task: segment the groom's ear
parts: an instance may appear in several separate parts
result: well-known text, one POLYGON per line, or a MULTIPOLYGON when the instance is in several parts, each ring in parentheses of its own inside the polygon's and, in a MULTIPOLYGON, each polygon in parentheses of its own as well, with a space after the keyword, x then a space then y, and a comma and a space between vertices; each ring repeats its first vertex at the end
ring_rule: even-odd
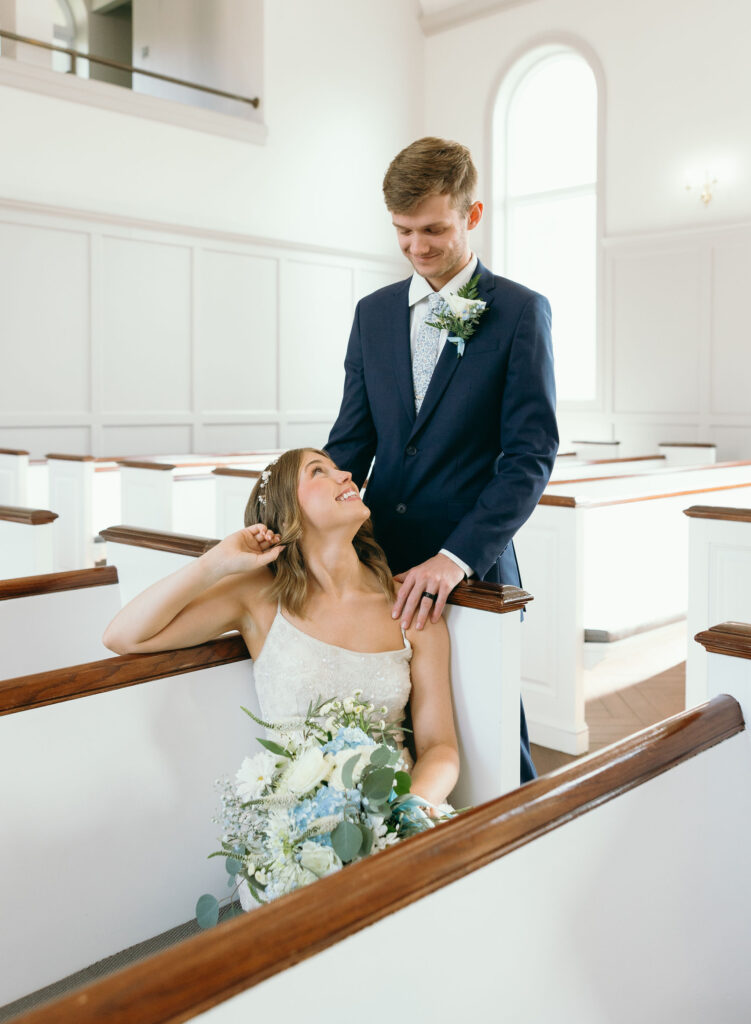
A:
POLYGON ((484 207, 482 202, 476 200, 470 207, 468 213, 467 228, 470 230, 474 229, 479 223, 482 217, 484 207))

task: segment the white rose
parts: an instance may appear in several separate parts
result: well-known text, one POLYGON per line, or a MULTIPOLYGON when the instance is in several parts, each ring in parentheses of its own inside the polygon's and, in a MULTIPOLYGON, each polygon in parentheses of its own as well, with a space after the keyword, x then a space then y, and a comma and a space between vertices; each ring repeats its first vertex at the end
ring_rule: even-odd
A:
POLYGON ((466 313, 484 309, 486 304, 483 300, 465 298, 455 294, 449 293, 445 300, 448 305, 450 310, 453 315, 461 318, 466 313))
POLYGON ((284 779, 286 789, 297 797, 307 793, 329 776, 332 766, 330 755, 324 755, 318 746, 306 749, 300 758, 292 762, 289 770, 284 779))
POLYGON ((353 757, 359 754, 359 758, 354 767, 352 785, 356 786, 360 779, 364 768, 369 764, 371 754, 377 747, 373 745, 363 745, 353 748, 344 748, 335 754, 333 760, 333 769, 328 784, 343 791, 345 787, 342 778, 342 772, 344 765, 353 757))
POLYGON ((335 852, 331 847, 321 845, 308 840, 303 843, 300 861, 303 867, 312 872, 318 877, 324 877, 340 869, 343 864, 335 852))
POLYGON ((239 797, 243 800, 249 800, 258 799, 262 794, 264 788, 271 780, 276 769, 279 758, 269 751, 265 750, 250 757, 245 758, 236 774, 236 789, 239 797))

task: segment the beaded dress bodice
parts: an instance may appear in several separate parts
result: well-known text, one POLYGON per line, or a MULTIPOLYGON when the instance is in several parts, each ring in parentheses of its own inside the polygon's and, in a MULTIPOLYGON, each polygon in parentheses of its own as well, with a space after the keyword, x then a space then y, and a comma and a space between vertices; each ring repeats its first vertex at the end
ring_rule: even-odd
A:
POLYGON ((384 718, 389 722, 401 722, 411 689, 410 664, 412 649, 408 639, 403 634, 404 646, 399 650, 371 653, 364 653, 342 648, 311 637, 287 620, 279 607, 262 649, 253 666, 255 684, 262 716, 267 721, 274 722, 305 715, 310 703, 322 698, 349 697, 355 689, 362 690, 361 701, 388 708, 384 718))

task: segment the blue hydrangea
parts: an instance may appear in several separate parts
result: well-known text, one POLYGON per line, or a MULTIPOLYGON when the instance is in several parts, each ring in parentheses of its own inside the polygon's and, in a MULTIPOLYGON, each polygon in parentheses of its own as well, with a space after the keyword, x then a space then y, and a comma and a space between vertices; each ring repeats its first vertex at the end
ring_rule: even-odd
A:
POLYGON ((326 743, 322 749, 324 753, 336 754, 343 749, 348 748, 353 748, 365 745, 375 745, 375 741, 362 730, 358 727, 351 726, 344 728, 340 728, 332 740, 326 743))

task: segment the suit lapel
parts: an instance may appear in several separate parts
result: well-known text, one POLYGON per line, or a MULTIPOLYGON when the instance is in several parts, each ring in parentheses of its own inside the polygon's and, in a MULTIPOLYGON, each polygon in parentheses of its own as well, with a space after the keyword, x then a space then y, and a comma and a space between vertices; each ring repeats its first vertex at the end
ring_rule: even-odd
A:
POLYGON ((395 302, 390 303, 388 317, 384 318, 384 329, 393 353, 393 365, 399 392, 411 424, 415 418, 414 395, 412 379, 410 340, 410 311, 408 299, 410 279, 402 283, 395 302))
MULTIPOLYGON (((456 345, 446 341, 436 365, 420 410, 414 421, 409 441, 415 436, 428 420, 449 384, 461 361, 457 353, 456 345)), ((480 263, 479 258, 475 273, 481 275, 478 284, 478 297, 490 305, 494 297, 495 281, 494 276, 480 263)), ((411 364, 408 377, 412 399, 412 414, 414 418, 414 396, 412 386, 411 364)), ((476 332, 482 331, 482 318, 476 332)), ((473 343, 471 338, 467 343, 467 347, 473 343)))

